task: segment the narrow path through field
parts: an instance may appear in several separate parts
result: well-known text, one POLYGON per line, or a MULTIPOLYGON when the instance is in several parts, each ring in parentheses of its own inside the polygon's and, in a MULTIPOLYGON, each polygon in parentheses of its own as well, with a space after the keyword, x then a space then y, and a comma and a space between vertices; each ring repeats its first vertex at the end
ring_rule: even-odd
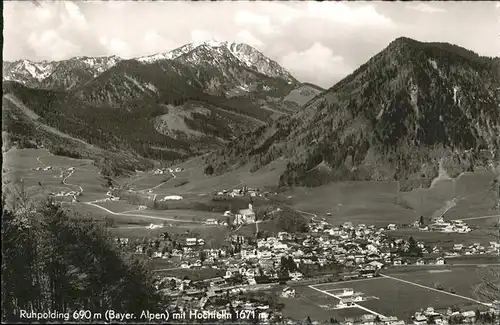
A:
POLYGON ((444 206, 443 206, 437 210, 433 213, 432 218, 441 217, 443 217, 449 210, 455 206, 456 206, 456 202, 457 198, 453 198, 451 201, 447 201, 444 206))
POLYGON ((452 293, 426 286, 420 284, 405 280, 382 274, 381 275, 382 277, 401 282, 409 284, 416 286, 433 291, 439 292, 445 294, 461 298, 465 300, 468 300, 479 304, 487 306, 491 306, 491 304, 485 303, 468 297, 452 293))
MULTIPOLYGON (((385 316, 367 308, 359 305, 359 304, 354 303, 352 308, 358 308, 368 312, 374 315, 381 317, 385 317, 385 316)), ((335 295, 329 292, 316 288, 313 286, 307 286, 310 288, 320 292, 326 295, 332 296, 340 301, 341 299, 341 297, 335 295)))
POLYGON ((469 220, 474 220, 481 219, 494 218, 499 217, 500 219, 500 214, 498 215, 493 215, 485 216, 473 217, 457 219, 453 219, 456 220, 464 221, 469 220))
POLYGON ((160 187, 166 183, 166 181, 162 182, 159 184, 153 187, 141 190, 138 192, 146 192, 150 190, 153 190, 160 187))
POLYGON ((197 224, 201 222, 199 222, 186 220, 182 220, 164 217, 147 215, 136 214, 120 213, 114 212, 108 209, 96 204, 89 202, 84 202, 84 204, 90 205, 101 209, 113 215, 126 216, 131 216, 150 219, 154 219, 168 221, 176 222, 191 223, 195 223, 197 224))
POLYGON ((66 185, 71 186, 75 186, 79 188, 79 193, 82 193, 83 192, 83 188, 80 185, 67 183, 66 181, 69 177, 73 175, 75 171, 75 168, 74 170, 70 170, 72 171, 64 178, 63 179, 63 184, 66 185))

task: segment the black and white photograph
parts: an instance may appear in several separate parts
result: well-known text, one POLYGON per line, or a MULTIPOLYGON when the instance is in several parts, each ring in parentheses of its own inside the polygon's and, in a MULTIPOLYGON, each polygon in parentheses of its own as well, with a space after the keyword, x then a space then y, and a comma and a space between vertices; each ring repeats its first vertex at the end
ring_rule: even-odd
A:
POLYGON ((500 1, 103 1, 3 1, 1 300, 1 323, 28 324, 426 325, 500 325, 500 1))

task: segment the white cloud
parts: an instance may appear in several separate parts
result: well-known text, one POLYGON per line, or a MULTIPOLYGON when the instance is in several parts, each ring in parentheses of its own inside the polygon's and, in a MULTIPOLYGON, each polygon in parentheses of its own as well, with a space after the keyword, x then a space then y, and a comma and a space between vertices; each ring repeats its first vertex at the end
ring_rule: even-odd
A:
POLYGON ((262 41, 257 38, 247 30, 241 30, 236 36, 236 41, 248 44, 249 45, 260 49, 265 45, 262 41))
POLYGON ((107 49, 108 53, 106 54, 111 55, 116 55, 120 56, 124 58, 130 58, 131 56, 131 49, 129 45, 125 42, 118 38, 113 37, 109 38, 105 36, 104 36, 99 39, 99 40, 102 46, 103 46, 107 49))
POLYGON ((394 25, 393 21, 389 18, 377 12, 375 8, 371 5, 365 5, 358 7, 354 7, 344 3, 338 2, 308 2, 307 12, 310 17, 319 18, 332 21, 338 23, 342 23, 354 25, 377 25, 381 27, 388 27, 394 25))
POLYGON ((331 49, 316 41, 311 47, 304 51, 298 52, 292 52, 284 56, 281 61, 282 65, 290 71, 301 80, 314 82, 324 87, 330 87, 334 84, 329 84, 334 80, 338 80, 340 78, 353 71, 353 69, 345 62, 343 56, 335 55, 331 49))
POLYGON ((191 31, 191 41, 195 43, 210 40, 215 40, 219 41, 223 39, 206 30, 200 30, 199 29, 191 31))
POLYGON ((34 50, 37 56, 44 57, 49 57, 55 60, 59 60, 68 58, 68 57, 76 55, 80 50, 80 47, 61 37, 55 30, 51 29, 40 33, 32 32, 28 38, 28 43, 34 50))
MULTIPOLYGON (((4 43, 3 54, 7 61, 25 58, 33 60, 51 60, 83 55, 94 56, 114 54, 122 56, 140 56, 165 52, 187 43, 212 39, 244 42, 256 47, 269 57, 281 63, 280 58, 287 57, 288 63, 294 58, 307 56, 307 48, 315 42, 329 46, 345 60, 327 58, 328 63, 322 65, 333 77, 330 81, 322 80, 322 85, 330 86, 341 77, 340 73, 333 73, 328 66, 334 65, 341 72, 348 65, 355 68, 382 49, 395 37, 403 35, 420 40, 435 40, 455 43, 485 55, 498 56, 498 25, 499 3, 482 3, 462 2, 448 3, 424 2, 425 5, 448 10, 437 14, 417 14, 409 6, 420 8, 419 3, 345 2, 312 3, 303 1, 285 2, 263 1, 259 2, 237 1, 208 2, 132 1, 77 1, 65 3, 61 1, 41 1, 37 6, 30 1, 5 1, 4 6, 4 43), (104 43, 99 42, 100 36, 107 36, 104 43), (480 34, 481 38, 473 37, 480 34)), ((301 62, 296 58, 301 79, 314 81, 322 71, 315 68, 308 73, 301 62)), ((312 65, 316 66, 323 58, 310 54, 312 65)))
POLYGON ((164 53, 174 49, 175 46, 171 40, 166 39, 159 34, 156 30, 150 30, 145 33, 144 37, 143 48, 143 55, 147 55, 159 53, 164 53))
POLYGON ((408 8, 414 10, 426 13, 439 13, 446 12, 446 10, 442 8, 437 7, 434 5, 430 5, 426 3, 422 3, 422 2, 415 5, 413 4, 408 6, 408 8))
POLYGON ((77 4, 73 2, 64 2, 64 4, 67 14, 62 16, 63 22, 63 24, 70 24, 80 29, 87 29, 88 27, 87 21, 84 15, 77 4))
POLYGON ((255 25, 261 32, 266 33, 271 33, 274 29, 271 23, 270 17, 263 15, 257 14, 253 12, 247 10, 243 10, 237 12, 234 17, 234 22, 238 25, 255 25))
POLYGON ((277 2, 271 2, 273 3, 268 3, 272 6, 277 6, 271 9, 276 12, 280 12, 277 18, 281 23, 285 24, 290 22, 302 16, 303 16, 303 11, 292 8, 288 5, 277 2))
POLYGON ((55 14, 49 8, 42 6, 38 6, 34 11, 37 18, 40 23, 43 23, 50 20, 54 18, 55 14))
POLYGON ((254 13, 246 10, 242 10, 237 12, 234 19, 236 23, 251 23, 269 25, 270 23, 270 18, 266 16, 257 14, 254 13))

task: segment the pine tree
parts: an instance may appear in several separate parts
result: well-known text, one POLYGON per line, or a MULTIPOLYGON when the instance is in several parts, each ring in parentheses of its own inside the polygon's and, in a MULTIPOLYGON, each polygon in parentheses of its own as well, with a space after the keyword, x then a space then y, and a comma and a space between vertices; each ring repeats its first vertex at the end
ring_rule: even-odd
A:
POLYGON ((49 200, 36 209, 36 213, 20 212, 14 214, 3 207, 2 230, 2 276, 2 315, 4 321, 15 321, 19 319, 16 310, 23 309, 39 312, 49 309, 65 312, 69 312, 84 308, 97 312, 103 312, 110 308, 123 312, 139 312, 144 309, 159 310, 163 305, 162 299, 156 291, 153 278, 144 264, 133 258, 124 256, 117 251, 106 230, 94 222, 89 222, 79 218, 71 218, 53 201, 49 200))

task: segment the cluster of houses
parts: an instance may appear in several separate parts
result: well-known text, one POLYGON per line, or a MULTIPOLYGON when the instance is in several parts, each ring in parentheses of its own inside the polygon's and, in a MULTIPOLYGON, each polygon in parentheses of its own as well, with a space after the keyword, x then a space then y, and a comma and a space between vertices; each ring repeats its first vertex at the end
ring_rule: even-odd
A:
POLYGON ((182 172, 183 170, 183 168, 177 167, 175 168, 160 168, 153 171, 153 174, 156 175, 161 175, 169 173, 178 172, 182 172))
MULTIPOLYGON (((282 257, 290 258, 294 264, 289 271, 290 280, 299 280, 303 277, 299 270, 301 265, 322 267, 334 263, 342 264, 348 271, 340 275, 344 280, 377 276, 379 270, 387 266, 421 265, 429 264, 444 265, 446 261, 442 249, 435 247, 430 249, 420 242, 415 243, 421 249, 424 255, 417 258, 401 256, 410 244, 404 239, 389 239, 385 233, 385 228, 378 228, 361 224, 355 226, 348 222, 338 226, 332 226, 323 221, 314 221, 309 225, 310 233, 292 233, 280 232, 275 236, 257 239, 250 239, 239 236, 235 238, 228 238, 228 244, 219 248, 206 248, 203 238, 189 237, 178 240, 177 245, 169 250, 164 250, 163 240, 159 241, 163 244, 153 247, 152 258, 170 259, 174 264, 185 267, 197 267, 201 262, 201 266, 224 269, 228 271, 227 275, 231 276, 237 273, 244 276, 248 283, 252 283, 256 275, 266 275, 274 278, 280 269, 282 257), (205 259, 200 261, 199 255, 204 253, 205 259)), ((243 222, 255 222, 251 206, 240 214, 243 222)), ((207 219, 205 223, 213 225, 221 224, 217 219, 207 219)), ((145 253, 146 249, 140 245, 133 250, 137 253, 145 253)), ((498 243, 493 243, 491 247, 498 247, 498 243)), ((460 248, 458 243, 453 249, 460 248)), ((472 246, 480 250, 480 246, 472 246)))
POLYGON ((400 320, 394 316, 379 316, 372 314, 365 314, 357 318, 349 317, 342 321, 340 321, 340 324, 345 325, 403 325, 408 324, 404 320, 400 320))
POLYGON ((248 322, 254 319, 259 321, 259 323, 267 324, 278 321, 283 319, 282 313, 278 311, 266 301, 257 301, 251 298, 250 293, 271 288, 269 286, 253 287, 229 284, 223 279, 219 278, 194 281, 186 278, 182 279, 165 276, 158 281, 157 288, 165 294, 171 297, 175 297, 169 310, 174 314, 180 315, 184 314, 186 319, 193 320, 193 311, 202 310, 207 315, 221 315, 219 320, 231 321, 232 315, 236 315, 234 321, 241 320, 248 322))
POLYGON ((53 196, 58 197, 63 197, 68 196, 73 198, 73 200, 76 200, 76 196, 80 193, 77 191, 70 191, 66 192, 62 190, 58 193, 49 193, 53 196))
POLYGON ((106 194, 107 198, 101 199, 93 202, 99 202, 112 201, 116 201, 120 200, 120 197, 117 197, 113 195, 112 191, 108 191, 106 194))
MULTIPOLYGON (((178 201, 183 199, 183 197, 178 195, 168 195, 158 201, 172 201, 170 200, 178 201)), ((151 190, 150 191, 151 193, 151 190)))
POLYGON ((459 244, 454 244, 452 252, 446 252, 445 255, 451 257, 465 255, 478 255, 491 254, 498 253, 500 248, 500 242, 496 242, 492 241, 493 242, 489 242, 489 246, 484 246, 479 243, 474 243, 469 245, 459 244))
POLYGON ((419 229, 423 231, 431 231, 449 233, 467 233, 473 230, 466 224, 466 223, 460 220, 453 220, 449 222, 446 222, 443 217, 440 217, 435 219, 434 223, 427 225, 419 225, 419 229))
POLYGON ((330 291, 330 293, 337 297, 338 297, 339 301, 337 305, 335 305, 335 309, 339 309, 348 308, 355 306, 357 302, 360 302, 368 300, 372 298, 376 299, 376 297, 368 297, 364 296, 364 293, 360 292, 356 292, 351 288, 341 288, 334 290, 330 291))
POLYGON ((261 193, 260 189, 254 188, 250 188, 246 186, 241 187, 243 188, 237 188, 229 190, 225 190, 217 192, 216 195, 220 196, 237 197, 242 197, 246 196, 255 197, 262 197, 264 193, 261 193))
POLYGON ((38 167, 34 168, 34 170, 39 171, 48 171, 52 170, 52 167, 51 166, 47 166, 43 168, 42 167, 38 167))
MULTIPOLYGON (((204 239, 197 236, 176 235, 174 239, 165 233, 157 239, 144 242, 124 243, 120 238, 123 247, 131 247, 136 254, 145 254, 151 258, 160 258, 168 261, 175 267, 198 269, 209 268, 216 269, 220 276, 209 280, 205 287, 196 287, 195 283, 188 283, 175 279, 170 279, 172 286, 165 290, 169 295, 187 292, 184 308, 192 303, 207 305, 206 297, 217 297, 228 292, 237 292, 265 284, 286 282, 290 284, 305 279, 308 268, 328 267, 332 265, 343 265, 344 273, 336 274, 337 280, 347 280, 376 277, 380 269, 391 266, 436 264, 442 265, 446 264, 445 254, 464 250, 478 252, 482 251, 482 245, 461 246, 457 243, 449 253, 438 247, 430 247, 421 242, 389 237, 387 232, 397 227, 393 224, 386 227, 369 226, 362 224, 354 225, 348 222, 338 226, 334 226, 324 221, 312 219, 308 227, 309 231, 305 233, 295 233, 279 232, 274 235, 255 238, 231 235, 226 239, 226 243, 218 247, 206 247, 204 239), (412 245, 420 250, 422 256, 410 257, 405 255, 412 245)), ((339 293, 340 299, 337 308, 348 308, 368 298, 348 288, 339 293)), ((248 209, 244 209, 233 215, 236 223, 244 223, 255 222, 255 214, 250 204, 248 209)), ((281 297, 292 299, 296 296, 294 288, 286 287, 281 293, 281 297)), ((274 313, 264 305, 253 306, 260 309, 270 317, 274 313)), ((386 324, 404 324, 399 319, 385 319, 386 324)), ((368 324, 374 320, 366 319, 361 323, 357 320, 351 324, 368 324)), ((219 221, 209 218, 205 223, 216 225, 219 221)), ((492 242, 490 247, 498 250, 500 243, 492 242)), ((418 321, 423 317, 415 315, 414 321, 418 321)), ((436 321, 440 318, 432 316, 436 321)))
POLYGON ((204 221, 204 222, 207 226, 208 225, 214 226, 221 225, 227 226, 227 223, 224 221, 220 221, 214 218, 209 218, 204 221))
POLYGON ((433 307, 429 307, 424 310, 417 312, 411 317, 413 324, 418 325, 436 324, 437 325, 460 324, 472 324, 482 319, 487 324, 494 324, 500 315, 500 301, 495 301, 489 309, 481 311, 466 310, 462 311, 458 309, 449 308, 444 312, 438 312, 433 307))

